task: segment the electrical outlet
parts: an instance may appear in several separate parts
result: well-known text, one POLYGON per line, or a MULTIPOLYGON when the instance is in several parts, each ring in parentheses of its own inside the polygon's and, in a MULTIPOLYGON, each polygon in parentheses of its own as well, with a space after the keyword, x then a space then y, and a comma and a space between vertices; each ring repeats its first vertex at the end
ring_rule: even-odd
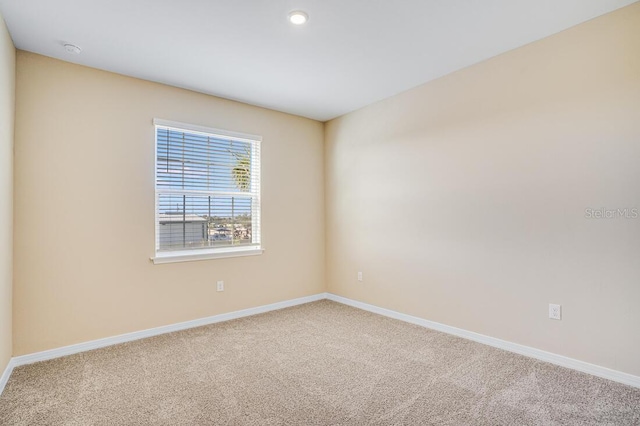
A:
POLYGON ((357 275, 357 280, 361 282, 362 280, 363 282, 363 274, 362 272, 358 272, 357 275))
POLYGON ((549 317, 550 319, 561 320, 561 305, 555 304, 549 304, 549 317))
POLYGON ((217 291, 220 292, 224 291, 224 281, 217 281, 217 291))

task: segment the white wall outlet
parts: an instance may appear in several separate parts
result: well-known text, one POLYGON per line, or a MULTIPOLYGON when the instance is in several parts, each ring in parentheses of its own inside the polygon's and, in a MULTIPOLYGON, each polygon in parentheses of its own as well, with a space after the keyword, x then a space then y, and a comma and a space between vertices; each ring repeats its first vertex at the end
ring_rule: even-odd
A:
POLYGON ((219 292, 224 291, 224 281, 217 281, 217 291, 219 292))
POLYGON ((358 272, 357 275, 357 280, 361 282, 362 280, 363 282, 363 274, 362 272, 358 272))
POLYGON ((550 319, 561 320, 561 305, 555 304, 549 304, 549 317, 550 319))

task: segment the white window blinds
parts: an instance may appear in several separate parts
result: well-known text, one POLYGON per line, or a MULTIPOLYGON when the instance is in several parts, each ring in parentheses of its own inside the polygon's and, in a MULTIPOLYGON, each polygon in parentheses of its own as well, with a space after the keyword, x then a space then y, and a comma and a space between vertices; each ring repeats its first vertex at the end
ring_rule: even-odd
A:
POLYGON ((245 248, 260 248, 260 137, 246 135, 178 123, 154 120, 156 135, 156 250, 158 254, 173 252, 205 253, 227 252, 245 248))

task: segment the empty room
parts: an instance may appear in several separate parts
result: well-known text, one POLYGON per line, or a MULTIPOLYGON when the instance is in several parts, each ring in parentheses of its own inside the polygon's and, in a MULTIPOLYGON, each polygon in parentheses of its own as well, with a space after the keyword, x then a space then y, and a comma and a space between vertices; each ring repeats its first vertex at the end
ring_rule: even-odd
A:
POLYGON ((0 0, 0 425, 640 425, 640 2, 632 0, 183 0, 0 0))

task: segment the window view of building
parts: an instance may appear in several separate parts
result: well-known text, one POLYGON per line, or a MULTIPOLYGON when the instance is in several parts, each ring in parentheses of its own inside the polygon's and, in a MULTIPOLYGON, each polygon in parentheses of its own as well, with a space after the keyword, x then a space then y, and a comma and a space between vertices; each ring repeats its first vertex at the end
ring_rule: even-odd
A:
POLYGON ((156 120, 156 252, 189 250, 222 251, 243 246, 260 246, 260 163, 259 140, 229 135, 225 132, 198 128, 186 125, 179 127, 156 120))

